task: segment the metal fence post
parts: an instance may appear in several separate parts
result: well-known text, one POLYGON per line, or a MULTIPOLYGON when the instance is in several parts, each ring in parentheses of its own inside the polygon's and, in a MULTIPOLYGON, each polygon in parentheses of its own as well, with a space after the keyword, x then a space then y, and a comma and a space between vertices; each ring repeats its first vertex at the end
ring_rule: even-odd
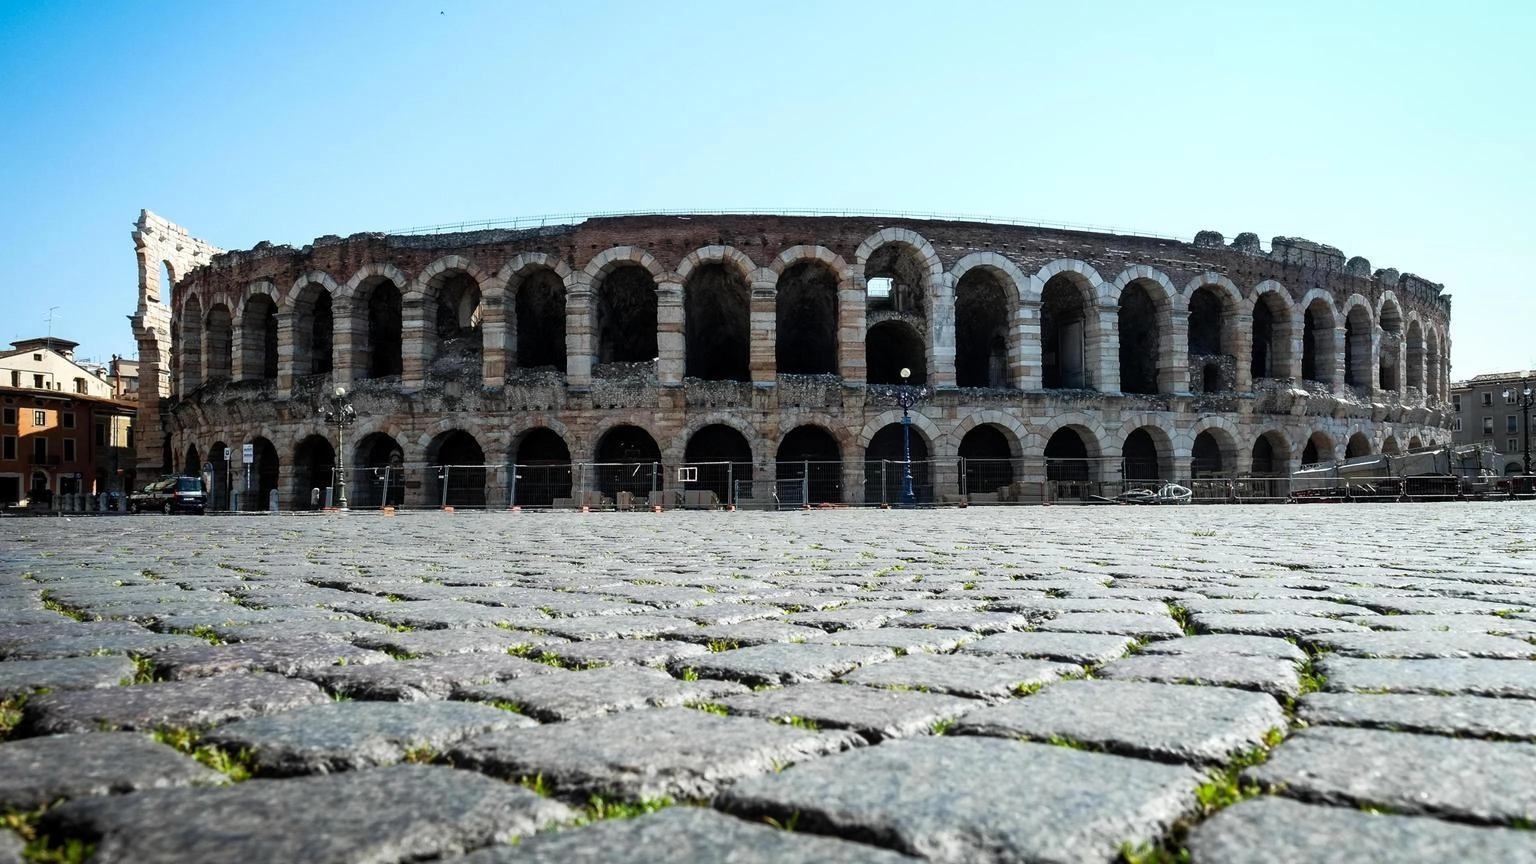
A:
POLYGON ((518 465, 514 462, 508 466, 508 508, 512 507, 516 505, 516 488, 518 476, 518 465))
POLYGON ((446 509, 447 503, 451 466, 443 465, 441 468, 441 495, 440 508, 446 509))

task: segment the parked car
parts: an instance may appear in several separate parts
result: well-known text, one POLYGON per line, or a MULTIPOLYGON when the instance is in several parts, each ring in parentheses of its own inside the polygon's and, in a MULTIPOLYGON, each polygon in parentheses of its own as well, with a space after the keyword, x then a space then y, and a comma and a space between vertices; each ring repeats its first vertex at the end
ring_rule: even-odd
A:
POLYGON ((168 476, 147 485, 129 496, 129 508, 131 512, 158 511, 168 515, 179 512, 205 513, 207 497, 201 477, 191 476, 168 476))

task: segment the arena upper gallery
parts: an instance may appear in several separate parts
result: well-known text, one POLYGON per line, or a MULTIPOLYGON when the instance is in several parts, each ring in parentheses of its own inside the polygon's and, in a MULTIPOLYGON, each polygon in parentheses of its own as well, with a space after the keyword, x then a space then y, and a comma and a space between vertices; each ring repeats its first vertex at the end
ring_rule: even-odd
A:
POLYGON ((1028 501, 1087 495, 1154 480, 1281 478, 1303 463, 1448 442, 1449 298, 1438 285, 1302 239, 1275 238, 1266 251, 1254 235, 1205 232, 1190 241, 955 219, 866 215, 638 214, 449 232, 324 236, 301 248, 267 244, 225 253, 145 210, 134 233, 140 268, 139 310, 133 317, 145 382, 139 472, 215 466, 216 501, 231 486, 290 507, 310 507, 313 488, 329 487, 339 439, 354 505, 532 506, 694 490, 744 504, 788 496, 796 485, 814 502, 886 502, 905 462, 900 385, 924 387, 910 413, 911 465, 921 500, 1028 501), (328 425, 321 410, 335 387, 345 387, 359 420, 347 430, 328 425))

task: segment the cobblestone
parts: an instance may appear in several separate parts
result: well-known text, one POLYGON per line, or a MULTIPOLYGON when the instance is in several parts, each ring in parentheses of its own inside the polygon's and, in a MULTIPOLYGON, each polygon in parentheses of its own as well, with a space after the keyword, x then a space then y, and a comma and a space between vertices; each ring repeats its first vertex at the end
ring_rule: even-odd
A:
MULTIPOLYGON (((16 810, 59 800, 37 826, 55 842, 95 842, 94 862, 664 860, 815 861, 1104 861, 1155 848, 1196 860, 1536 860, 1530 825, 1536 804, 1536 555, 1527 503, 1302 507, 1061 508, 632 514, 432 513, 7 520, 0 550, 0 807, 16 810), (1271 793, 1228 806, 1201 806, 1195 792, 1220 765, 1271 793), (174 750, 142 732, 188 729, 174 750)), ((0 862, 20 859, 19 835, 0 829, 0 862)))

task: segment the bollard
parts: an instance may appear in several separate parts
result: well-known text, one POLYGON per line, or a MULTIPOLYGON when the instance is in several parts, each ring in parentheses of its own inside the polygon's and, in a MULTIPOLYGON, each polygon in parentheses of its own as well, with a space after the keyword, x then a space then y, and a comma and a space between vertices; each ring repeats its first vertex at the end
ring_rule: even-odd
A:
POLYGON ((275 514, 279 512, 279 497, 277 489, 272 489, 269 494, 269 501, 268 508, 270 512, 275 514))

